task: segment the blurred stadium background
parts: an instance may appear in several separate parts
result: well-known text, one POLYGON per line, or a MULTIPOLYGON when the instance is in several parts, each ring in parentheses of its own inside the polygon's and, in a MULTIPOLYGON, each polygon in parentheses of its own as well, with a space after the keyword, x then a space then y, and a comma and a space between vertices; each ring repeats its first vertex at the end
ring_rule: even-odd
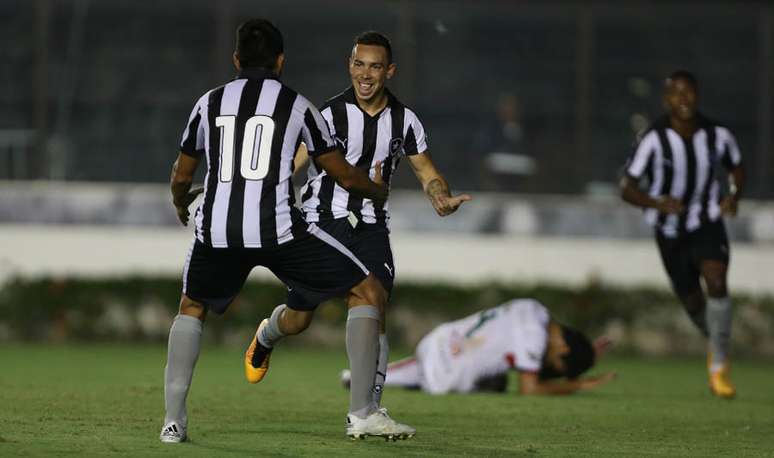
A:
MULTIPOLYGON (((391 88, 424 119, 435 160, 455 190, 472 192, 476 200, 451 218, 437 218, 405 165, 394 180, 392 229, 398 279, 420 293, 403 295, 401 308, 421 314, 424 298, 433 297, 435 319, 461 314, 464 307, 492 306, 509 291, 569 302, 569 316, 642 344, 637 349, 664 352, 701 348, 701 342, 670 295, 651 233, 637 212, 618 200, 616 182, 636 134, 660 113, 661 78, 676 68, 686 68, 699 76, 702 111, 728 124, 737 134, 748 171, 748 185, 740 216, 729 224, 734 239, 730 286, 739 304, 736 338, 747 338, 748 353, 774 355, 772 295, 774 291, 774 158, 774 6, 770 2, 694 1, 649 2, 431 1, 177 1, 4 0, 0 5, 0 54, 0 245, 0 340, 66 338, 95 335, 77 333, 85 315, 127 332, 102 332, 99 338, 149 336, 162 341, 175 308, 178 280, 191 232, 177 224, 166 185, 180 135, 194 100, 204 91, 232 77, 233 30, 242 19, 257 15, 271 18, 284 33, 288 58, 283 80, 318 103, 347 87, 346 59, 355 33, 376 28, 392 37, 399 72, 391 88), (636 338, 612 318, 637 304, 665 306, 639 309, 645 334, 636 338), (589 297, 612 305, 605 323, 590 321, 589 297), (681 335, 693 345, 659 342, 668 333, 681 335), (442 296, 443 288, 465 288, 476 293, 442 296), (164 294, 152 292, 154 279, 168 281, 164 294), (84 298, 96 290, 104 301, 97 305, 84 298), (492 296, 484 284, 506 285, 492 296), (135 278, 144 278, 143 294, 137 295, 135 278), (663 334, 646 334, 657 327, 663 334)), ((246 294, 242 336, 268 304, 246 294)), ((421 328, 404 332, 408 346, 435 321, 403 319, 421 328)), ((256 271, 256 285, 272 285, 267 275, 256 271)))

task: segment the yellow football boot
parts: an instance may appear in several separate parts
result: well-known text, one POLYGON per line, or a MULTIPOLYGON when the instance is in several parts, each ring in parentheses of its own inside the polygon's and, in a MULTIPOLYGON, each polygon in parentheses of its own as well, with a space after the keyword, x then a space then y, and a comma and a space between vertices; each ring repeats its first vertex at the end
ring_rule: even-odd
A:
POLYGON ((248 382, 254 384, 260 382, 265 376, 269 368, 270 357, 272 349, 265 347, 258 342, 257 336, 261 329, 268 324, 268 320, 264 319, 259 326, 255 336, 253 337, 252 341, 245 354, 244 364, 245 368, 245 375, 248 382))
POLYGON ((728 361, 726 361, 721 369, 714 372, 711 369, 712 356, 709 352, 708 361, 709 385, 711 393, 716 396, 727 399, 735 398, 736 390, 729 377, 730 369, 728 361))

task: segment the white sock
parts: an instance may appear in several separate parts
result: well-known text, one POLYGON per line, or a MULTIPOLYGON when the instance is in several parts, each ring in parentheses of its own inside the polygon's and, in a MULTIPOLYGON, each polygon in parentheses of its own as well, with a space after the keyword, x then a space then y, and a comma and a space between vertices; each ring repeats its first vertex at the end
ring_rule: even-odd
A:
POLYGON ((381 401, 384 387, 385 386, 389 354, 389 344, 386 334, 379 334, 379 346, 377 367, 373 390, 373 400, 377 407, 381 405, 381 401))
POLYGON ((169 333, 167 364, 165 368, 165 424, 174 421, 187 428, 187 417, 186 400, 192 378, 195 365, 199 356, 202 328, 202 323, 198 318, 179 314, 174 320, 169 333))
POLYGON ((378 355, 379 330, 380 316, 378 308, 371 305, 360 305, 349 309, 346 327, 346 347, 349 360, 351 374, 350 393, 350 404, 349 413, 361 418, 365 418, 376 409, 373 399, 373 391, 378 355))
POLYGON ((732 310, 730 298, 726 297, 718 298, 708 297, 707 302, 706 311, 707 325, 709 336, 709 346, 712 353, 712 359, 710 367, 710 371, 714 373, 723 368, 729 354, 732 317, 732 310))
POLYGON ((268 320, 267 326, 264 326, 260 333, 255 334, 261 345, 267 348, 272 348, 285 334, 280 330, 279 323, 279 319, 282 313, 286 308, 286 304, 281 304, 274 309, 268 320))

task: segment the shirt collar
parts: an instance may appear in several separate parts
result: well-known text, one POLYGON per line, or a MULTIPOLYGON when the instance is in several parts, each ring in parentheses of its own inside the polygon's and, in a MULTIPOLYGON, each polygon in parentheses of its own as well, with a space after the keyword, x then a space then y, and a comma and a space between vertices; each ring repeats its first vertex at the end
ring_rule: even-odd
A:
POLYGON ((242 68, 238 73, 236 79, 279 79, 277 75, 274 72, 274 71, 264 67, 253 67, 251 68, 242 68))
MULTIPOLYGON (((358 104, 353 86, 350 86, 344 93, 344 100, 348 103, 353 104, 365 112, 358 104)), ((385 94, 387 98, 387 102, 385 106, 376 116, 377 117, 382 113, 388 108, 392 107, 397 101, 394 95, 385 86, 385 94)))

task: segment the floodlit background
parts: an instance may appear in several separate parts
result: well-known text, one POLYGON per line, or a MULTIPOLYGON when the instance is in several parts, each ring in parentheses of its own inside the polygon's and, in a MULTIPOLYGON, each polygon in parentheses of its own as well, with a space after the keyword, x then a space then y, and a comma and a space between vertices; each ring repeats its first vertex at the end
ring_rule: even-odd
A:
MULTIPOLYGON (((405 163, 394 179, 392 231, 399 283, 432 281, 463 288, 490 283, 526 285, 551 284, 576 292, 595 285, 625 288, 652 287, 666 292, 667 283, 649 227, 642 222, 640 212, 619 201, 616 182, 638 132, 662 112, 660 97, 663 77, 677 68, 693 71, 699 79, 701 111, 729 125, 737 135, 748 171, 748 184, 739 217, 728 224, 734 240, 730 279, 731 292, 760 298, 774 293, 774 190, 772 148, 774 125, 774 6, 767 2, 716 2, 368 1, 174 1, 5 0, 0 5, 0 180, 0 281, 9 286, 32 279, 99 281, 137 275, 178 280, 192 231, 177 224, 166 184, 182 130, 194 101, 205 91, 235 76, 231 61, 236 24, 254 15, 270 18, 284 33, 287 60, 283 80, 318 104, 348 87, 346 61, 354 34, 371 28, 391 36, 398 72, 390 87, 425 122, 432 156, 455 190, 471 192, 476 199, 450 218, 437 218, 405 163)), ((20 338, 13 322, 0 317, 0 338, 20 338)), ((469 307, 495 306, 493 298, 479 297, 469 307)), ((159 316, 168 320, 176 307, 172 298, 159 316)), ((771 318, 770 310, 753 300, 750 307, 771 318)), ((679 308, 671 302, 668 309, 685 324, 679 308)), ((256 271, 255 277, 268 279, 266 272, 256 271)))

